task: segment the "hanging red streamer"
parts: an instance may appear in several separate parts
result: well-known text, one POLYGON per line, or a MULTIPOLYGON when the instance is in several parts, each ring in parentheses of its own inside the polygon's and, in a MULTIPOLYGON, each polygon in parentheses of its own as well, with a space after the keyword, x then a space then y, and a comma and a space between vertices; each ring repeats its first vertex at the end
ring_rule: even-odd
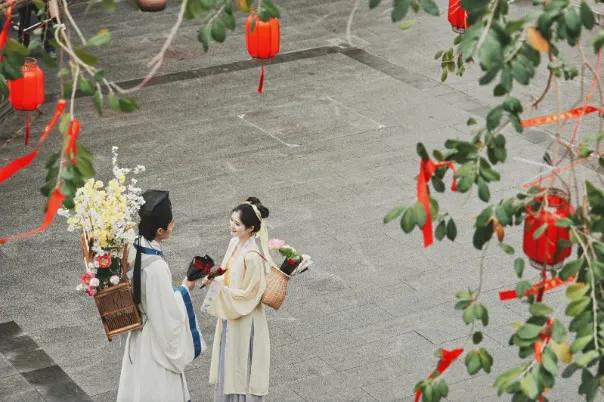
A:
POLYGON ((25 155, 10 162, 6 165, 0 168, 0 184, 8 179, 21 170, 30 165, 37 156, 40 148, 43 143, 47 138, 58 121, 66 106, 66 101, 62 99, 57 102, 54 114, 42 133, 34 150, 28 154, 25 155))
POLYGON ((72 165, 76 165, 77 149, 77 139, 79 135, 80 129, 80 123, 78 119, 74 118, 70 123, 68 130, 69 141, 66 147, 66 155, 70 158, 72 165))
POLYGON ((21 239, 28 237, 31 237, 37 234, 44 232, 53 221, 59 209, 62 205, 65 197, 59 189, 55 189, 52 193, 49 199, 47 208, 45 216, 42 223, 36 228, 32 230, 0 238, 0 244, 3 244, 9 241, 21 239))
MULTIPOLYGON (((571 277, 564 281, 558 277, 545 281, 540 281, 527 290, 524 295, 526 296, 539 294, 539 291, 546 292, 553 289, 563 285, 569 284, 575 280, 575 276, 571 276, 571 277)), ((517 297, 517 292, 514 290, 507 290, 499 292, 499 300, 504 301, 514 299, 517 297)))
POLYGON ((265 75, 264 63, 261 66, 261 74, 259 79, 259 83, 257 91, 258 93, 262 93, 263 91, 263 86, 265 75))
MULTIPOLYGON (((433 235, 432 218, 430 208, 428 184, 437 169, 442 167, 446 167, 450 169, 454 172, 457 170, 451 161, 445 161, 436 163, 429 159, 422 159, 420 163, 420 170, 417 179, 417 197, 418 201, 424 208, 426 216, 426 220, 423 229, 424 247, 430 246, 433 242, 433 235)), ((457 189, 455 176, 453 179, 451 190, 454 191, 457 189)))
MULTIPOLYGON (((462 348, 452 349, 454 350, 441 349, 441 357, 438 363, 436 368, 428 377, 428 378, 432 377, 433 378, 443 374, 450 366, 463 352, 465 350, 462 348)), ((421 397, 422 393, 421 389, 417 389, 415 395, 415 402, 419 402, 421 397)))
POLYGON ((583 115, 589 114, 597 111, 601 113, 602 109, 592 105, 587 105, 575 108, 559 114, 554 114, 546 115, 524 120, 522 120, 522 127, 525 128, 537 126, 547 124, 553 123, 562 120, 567 120, 573 118, 577 118, 583 115))
MULTIPOLYGON (((12 16, 12 9, 14 0, 9 0, 7 3, 7 7, 5 11, 4 18, 4 23, 2 29, 0 33, 0 50, 4 49, 5 46, 8 39, 8 35, 10 27, 12 16)), ((1 61, 1 56, 0 59, 1 61)))

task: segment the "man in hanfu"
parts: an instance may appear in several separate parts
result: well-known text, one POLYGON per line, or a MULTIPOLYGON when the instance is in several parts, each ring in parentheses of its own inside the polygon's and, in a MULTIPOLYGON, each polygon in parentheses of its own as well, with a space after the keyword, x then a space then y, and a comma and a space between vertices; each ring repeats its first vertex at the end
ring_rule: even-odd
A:
POLYGON ((167 191, 149 190, 142 195, 146 202, 140 209, 139 237, 135 240, 131 256, 135 255, 133 268, 128 274, 132 279, 134 301, 139 304, 144 324, 143 328, 129 333, 126 342, 117 398, 117 402, 188 402, 190 398, 184 372, 185 367, 197 357, 205 347, 191 301, 190 292, 195 286, 195 281, 189 281, 186 277, 180 287, 173 289, 171 272, 162 252, 161 242, 171 237, 174 225, 170 200, 167 191))

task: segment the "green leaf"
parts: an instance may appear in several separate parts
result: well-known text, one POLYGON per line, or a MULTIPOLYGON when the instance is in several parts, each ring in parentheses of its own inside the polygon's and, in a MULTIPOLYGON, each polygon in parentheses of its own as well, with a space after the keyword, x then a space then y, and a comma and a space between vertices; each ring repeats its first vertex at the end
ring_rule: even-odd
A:
POLYGON ((15 53, 21 56, 27 56, 29 52, 27 48, 20 43, 14 39, 11 38, 6 42, 5 47, 5 51, 9 51, 10 52, 15 53))
POLYGON ((560 279, 565 280, 566 280, 577 273, 583 265, 584 263, 584 257, 566 263, 562 269, 559 274, 560 279))
POLYGON ((211 35, 213 39, 217 42, 221 43, 225 40, 226 36, 225 28, 224 23, 220 20, 215 20, 212 24, 211 31, 211 35))
POLYGON ((503 114, 503 109, 501 106, 497 106, 489 111, 486 118, 487 126, 487 130, 491 131, 495 130, 499 125, 503 114))
POLYGON ((197 38, 200 43, 202 43, 203 48, 206 53, 209 48, 209 43, 211 28, 211 26, 207 25, 206 26, 198 30, 198 34, 197 38))
POLYGON ((457 235, 457 230, 456 225, 452 217, 448 222, 447 224, 446 233, 448 239, 452 241, 454 241, 457 235))
POLYGON ((411 1, 409 0, 393 0, 393 7, 392 11, 391 16, 393 22, 397 22, 401 20, 407 15, 411 1))
POLYGON ((478 352, 476 351, 472 351, 466 355, 465 362, 466 367, 469 374, 472 375, 476 374, 481 368, 481 360, 478 352))
POLYGON ((416 219, 416 223, 418 227, 422 227, 426 222, 427 216, 423 205, 418 202, 418 203, 415 204, 414 210, 414 214, 416 219))
POLYGON ((593 335, 591 334, 586 336, 580 337, 574 340, 570 347, 570 349, 571 353, 575 354, 575 353, 583 351, 586 346, 593 340, 593 335))
POLYGON ((136 111, 138 108, 136 101, 132 98, 131 98, 124 97, 119 99, 119 107, 122 112, 129 113, 136 111))
POLYGON ((92 95, 96 90, 96 88, 90 81, 83 77, 80 77, 78 81, 78 85, 80 90, 84 93, 88 95, 92 95))
POLYGON ((484 202, 488 202, 490 198, 490 193, 488 185, 480 176, 477 181, 478 181, 478 194, 480 199, 484 202))
POLYGON ((483 369, 486 373, 490 373, 493 362, 493 358, 492 357, 486 349, 482 348, 480 348, 479 353, 479 355, 481 363, 483 369))
POLYGON ((98 114, 101 115, 102 115, 103 107, 103 95, 101 91, 97 90, 95 93, 94 98, 94 104, 98 114))
POLYGON ((402 217, 400 222, 401 226, 401 229, 406 233, 410 233, 413 229, 415 225, 416 221, 415 219, 414 208, 408 208, 403 212, 402 217))
POLYGON ((116 5, 115 0, 102 0, 102 5, 107 12, 112 13, 115 11, 116 5))
POLYGON ((474 344, 478 344, 482 342, 483 338, 483 336, 482 332, 478 331, 476 332, 474 332, 472 339, 474 344))
POLYGON ((586 367, 594 360, 599 357, 599 352, 595 350, 592 350, 576 358, 576 364, 580 367, 586 367))
POLYGON ((533 240, 537 240, 538 239, 544 234, 548 227, 548 223, 544 223, 536 230, 535 231, 532 236, 533 240))
POLYGON ((111 32, 107 29, 103 28, 94 36, 87 41, 87 45, 99 47, 106 44, 110 42, 112 38, 111 32))
POLYGON ((82 48, 77 48, 73 50, 75 51, 74 52, 79 59, 84 63, 90 66, 95 66, 98 62, 98 58, 91 54, 86 50, 82 48))
POLYGON ((587 29, 591 30, 595 24, 595 19, 592 11, 585 1, 582 1, 580 7, 580 12, 581 20, 583 24, 587 29))
POLYGON ((223 18, 224 25, 229 29, 231 30, 235 30, 236 26, 236 21, 234 16, 232 15, 234 14, 225 13, 224 17, 223 18))
POLYGON ((525 265, 524 259, 520 257, 519 257, 515 259, 514 264, 514 269, 518 278, 520 278, 522 277, 525 265))
POLYGON ((428 14, 435 16, 439 16, 439 9, 436 3, 432 0, 421 0, 421 5, 423 10, 428 14))
POLYGON ((582 312, 590 305, 591 301, 591 299, 587 297, 583 297, 576 300, 570 303, 567 307, 565 311, 566 315, 573 317, 577 316, 578 315, 582 312))
POLYGON ((561 218, 555 221, 555 225, 556 227, 567 228, 572 226, 573 225, 573 221, 567 218, 561 218))
POLYGON ((440 241, 445 237, 446 231, 446 226, 445 221, 444 219, 440 221, 435 230, 435 236, 438 241, 440 241))
POLYGON ((503 243, 498 243, 500 248, 507 254, 509 255, 513 255, 515 252, 514 248, 511 245, 503 243))
POLYGON ((498 396, 501 396, 506 389, 514 382, 515 382, 524 370, 525 369, 524 365, 519 367, 515 367, 505 372, 498 376, 496 380, 494 385, 497 389, 498 396))
POLYGON ((548 306, 542 303, 535 303, 530 306, 530 313, 535 316, 547 316, 552 313, 553 309, 548 306))
POLYGON ((372 9, 378 6, 379 5, 381 0, 369 0, 369 8, 372 9))
POLYGON ((557 358, 554 352, 548 347, 546 347, 543 352, 542 357, 542 364, 545 369, 555 377, 558 371, 557 362, 557 358))
POLYGON ((604 44, 604 30, 600 30, 596 35, 593 42, 594 50, 595 53, 597 53, 604 44))
POLYGON ((399 24, 399 28, 402 30, 406 30, 416 25, 416 20, 414 19, 408 19, 406 20, 405 20, 399 24))
POLYGON ((491 239, 493 234, 493 229, 491 224, 486 226, 477 228, 474 234, 473 239, 473 244, 476 249, 481 250, 486 243, 491 239))
POLYGON ((563 343, 566 337, 566 330, 564 326, 560 321, 556 319, 553 324, 552 329, 552 339, 557 343, 563 343))
POLYGON ((442 397, 447 397, 448 395, 449 389, 447 384, 445 380, 441 379, 438 383, 435 384, 435 390, 436 388, 442 397))
POLYGON ((516 290, 517 298, 522 299, 524 296, 527 290, 531 288, 532 284, 529 282, 525 280, 523 280, 518 283, 515 289, 516 290))
POLYGON ((474 314, 474 309, 475 303, 471 303, 463 312, 463 313, 462 317, 465 324, 468 325, 472 323, 473 322, 475 313, 474 314))
POLYGON ((577 283, 570 285, 566 290, 566 296, 572 301, 576 300, 584 296, 590 290, 590 286, 584 283, 577 283))
POLYGON ((520 382, 520 387, 523 393, 527 396, 532 399, 536 398, 538 394, 538 386, 533 375, 529 372, 520 382))
POLYGON ((390 211, 388 213, 384 218, 384 224, 386 224, 397 218, 403 214, 405 212, 406 208, 407 207, 398 207, 394 208, 390 211))
POLYGON ((473 118, 469 118, 466 123, 467 127, 468 126, 476 125, 477 123, 477 121, 473 118))
POLYGON ((531 339, 536 338, 541 331, 543 326, 528 323, 526 324, 525 324, 518 330, 516 334, 522 339, 530 340, 531 339))

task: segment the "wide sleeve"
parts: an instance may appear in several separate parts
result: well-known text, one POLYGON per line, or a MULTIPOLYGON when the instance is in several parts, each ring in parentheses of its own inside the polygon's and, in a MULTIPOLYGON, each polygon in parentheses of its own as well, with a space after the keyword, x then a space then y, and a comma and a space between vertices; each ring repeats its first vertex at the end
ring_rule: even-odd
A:
POLYGON ((251 252, 244 257, 244 262, 245 266, 241 288, 236 289, 223 286, 220 290, 213 303, 209 309, 209 313, 219 318, 233 320, 249 314, 256 308, 261 301, 262 296, 266 288, 266 282, 264 261, 257 253, 251 252))
POLYGON ((188 290, 182 286, 173 291, 171 284, 171 276, 167 266, 156 266, 151 269, 146 269, 146 313, 148 318, 146 325, 150 326, 154 342, 153 353, 155 360, 168 369, 179 372, 205 349, 188 290))

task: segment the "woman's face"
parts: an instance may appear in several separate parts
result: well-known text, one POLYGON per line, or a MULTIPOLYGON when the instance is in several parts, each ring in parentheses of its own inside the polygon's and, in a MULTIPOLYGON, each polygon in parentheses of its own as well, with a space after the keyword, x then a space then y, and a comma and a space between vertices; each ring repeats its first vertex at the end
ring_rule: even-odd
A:
POLYGON ((231 236, 235 237, 239 237, 241 239, 246 239, 252 236, 252 228, 246 228, 244 224, 240 221, 240 211, 234 211, 231 216, 230 221, 230 232, 231 236))

